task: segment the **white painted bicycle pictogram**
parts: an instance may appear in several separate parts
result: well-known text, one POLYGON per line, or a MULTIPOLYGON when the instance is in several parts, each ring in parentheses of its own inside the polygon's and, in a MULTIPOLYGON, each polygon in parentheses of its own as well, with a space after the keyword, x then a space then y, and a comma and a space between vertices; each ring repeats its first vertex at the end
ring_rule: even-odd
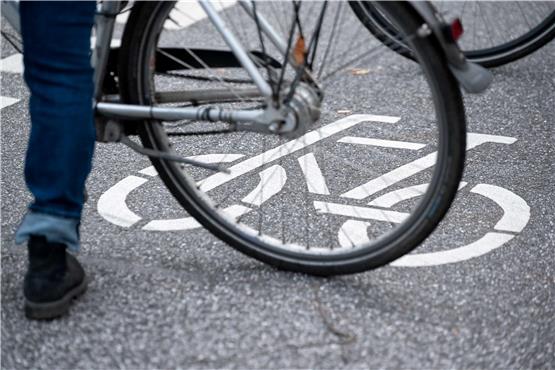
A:
MULTIPOLYGON (((428 183, 418 184, 390 191, 376 197, 371 196, 382 192, 396 184, 434 165, 436 153, 433 152, 401 166, 339 195, 336 202, 313 201, 316 212, 343 216, 347 218, 337 232, 338 243, 343 247, 362 245, 368 242, 367 228, 372 220, 395 222, 402 222, 409 214, 390 210, 400 202, 421 196, 425 193, 428 183), (349 199, 369 199, 366 207, 349 204, 349 199)), ((248 158, 239 153, 215 153, 189 157, 208 163, 230 163, 240 161, 229 168, 230 174, 216 173, 198 183, 204 191, 208 191, 246 174, 251 173, 268 163, 267 157, 274 161, 286 155, 292 155, 303 149, 303 154, 296 159, 306 180, 307 189, 310 193, 331 196, 325 178, 312 152, 306 150, 312 143, 332 137, 362 122, 397 122, 399 117, 365 115, 352 115, 308 133, 304 142, 293 141, 269 150, 256 156, 248 158)), ((503 216, 498 220, 493 228, 478 239, 459 247, 426 253, 411 253, 396 260, 390 265, 415 267, 438 265, 459 262, 486 254, 510 241, 526 226, 530 218, 530 208, 522 198, 509 190, 496 185, 480 183, 471 187, 465 182, 461 182, 459 190, 483 197, 485 201, 495 204, 503 210, 503 216)), ((138 171, 138 175, 131 175, 121 180, 101 196, 97 206, 99 214, 109 222, 127 228, 144 219, 127 207, 126 197, 158 174, 152 166, 138 171)), ((287 172, 281 165, 275 164, 258 172, 260 179, 256 187, 237 204, 229 205, 225 210, 232 218, 247 214, 273 197, 283 189, 287 180, 287 172)), ((170 219, 155 219, 147 222, 141 229, 152 231, 180 231, 197 229, 203 227, 192 217, 170 219)), ((416 143, 363 137, 341 136, 336 142, 391 147, 402 149, 418 150, 426 145, 416 143)), ((468 133, 467 138, 467 151, 479 146, 492 143, 510 145, 517 140, 511 137, 474 133, 468 133)))

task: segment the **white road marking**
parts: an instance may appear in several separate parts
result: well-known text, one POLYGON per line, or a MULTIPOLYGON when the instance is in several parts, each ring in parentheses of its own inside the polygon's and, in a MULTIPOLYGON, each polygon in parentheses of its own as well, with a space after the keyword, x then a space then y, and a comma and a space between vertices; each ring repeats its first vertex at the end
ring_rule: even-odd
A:
MULTIPOLYGON (((97 205, 98 212, 104 218, 110 222, 123 227, 129 227, 142 219, 137 215, 129 209, 126 203, 126 199, 129 193, 149 180, 135 176, 128 176, 106 191, 100 198, 97 205)), ((231 162, 243 157, 245 155, 239 154, 209 154, 193 156, 187 158, 201 160, 210 163, 218 163, 231 162)), ((177 219, 175 220, 161 220, 167 222, 167 224, 161 223, 161 226, 152 226, 152 221, 144 227, 160 227, 162 231, 166 229, 171 230, 178 226, 173 226, 172 222, 185 229, 199 227, 191 221, 183 221, 183 219, 177 219)), ((139 171, 139 173, 149 176, 158 176, 153 165, 139 171)))
POLYGON ((251 204, 257 206, 259 206, 283 189, 287 179, 286 171, 280 165, 275 165, 267 169, 266 169, 259 173, 260 181, 254 190, 242 199, 242 202, 251 204))
POLYGON ((196 220, 192 217, 187 217, 185 218, 172 219, 162 220, 155 220, 151 221, 145 225, 142 229, 150 231, 172 231, 189 230, 199 228, 203 226, 196 220))
POLYGON ((187 158, 202 162, 209 163, 229 163, 237 160, 245 156, 242 154, 230 154, 222 153, 224 154, 216 153, 208 154, 191 156, 187 157, 187 158))
POLYGON ((0 109, 2 109, 14 104, 20 101, 20 99, 12 98, 10 97, 0 96, 0 109))
POLYGON ((401 118, 397 117, 370 115, 353 115, 334 122, 315 130, 309 132, 302 136, 263 153, 245 160, 229 168, 230 174, 218 173, 211 176, 202 181, 200 189, 206 192, 212 189, 264 165, 287 155, 291 154, 337 133, 352 127, 362 122, 368 121, 372 122, 393 123, 397 122, 401 118))
POLYGON ((144 175, 150 176, 153 177, 158 176, 158 174, 154 166, 150 166, 148 167, 143 169, 139 171, 138 172, 144 175))
MULTIPOLYGON (((391 263, 392 266, 401 266, 412 267, 429 266, 460 262, 486 254, 500 247, 513 238, 516 235, 497 232, 489 232, 476 241, 460 247, 436 252, 408 254, 391 263)), ((520 232, 526 225, 530 219, 529 207, 524 200, 507 189, 487 184, 479 184, 470 191, 491 199, 504 210, 504 214, 494 228, 498 230, 513 232, 520 232)), ((366 229, 371 225, 368 221, 348 220, 343 224, 338 233, 339 244, 345 248, 359 247, 370 242, 366 229)), ((382 205, 396 204, 387 201, 392 192, 380 197, 382 201, 376 202, 382 205)), ((428 185, 423 184, 401 190, 411 189, 411 192, 407 191, 404 195, 415 194, 419 188, 428 185), (415 193, 414 188, 418 188, 415 193)))
POLYGON ((313 153, 309 153, 305 155, 298 158, 298 161, 305 178, 309 192, 317 194, 322 194, 329 195, 330 193, 328 188, 324 177, 313 153))
POLYGON ((479 184, 472 189, 471 192, 479 194, 489 198, 496 202, 503 210, 504 214, 503 216, 494 227, 496 230, 514 232, 520 232, 527 224, 530 218, 530 208, 525 201, 514 193, 504 188, 492 185, 484 184, 479 184))
MULTIPOLYGON (((174 30, 182 29, 202 20, 208 17, 197 1, 179 1, 170 13, 169 17, 173 20, 165 21, 164 28, 174 30)), ((236 4, 237 0, 228 0, 226 1, 213 2, 212 4, 217 11, 221 11, 236 4)))
POLYGON ((488 232, 481 238, 474 242, 461 247, 435 252, 415 254, 408 254, 394 261, 389 265, 393 266, 415 267, 440 265, 459 262, 484 255, 500 247, 514 237, 514 235, 504 233, 488 232))
POLYGON ((435 165, 436 161, 437 152, 434 152, 419 159, 399 167, 366 183, 351 190, 341 195, 341 197, 356 199, 363 199, 388 187, 409 177, 435 165))
POLYGON ((394 223, 402 223, 410 214, 399 212, 379 209, 366 207, 353 206, 349 205, 335 203, 318 201, 314 201, 314 206, 317 212, 352 217, 376 220, 394 223))
POLYGON ((0 71, 2 72, 22 74, 24 69, 23 60, 23 55, 19 53, 7 57, 0 60, 0 71))
POLYGON ((385 147, 402 149, 417 150, 421 149, 427 145, 413 142, 397 141, 379 139, 360 137, 356 137, 348 136, 338 140, 338 142, 352 144, 359 144, 364 145, 385 147))
POLYGON ((389 192, 379 197, 368 203, 368 205, 386 208, 389 208, 401 201, 424 195, 429 185, 430 184, 426 183, 403 188, 389 192))
MULTIPOLYGON (((210 190, 228 181, 294 152, 364 121, 397 122, 400 118, 368 115, 358 115, 345 118, 306 134, 302 137, 231 166, 231 175, 218 173, 207 178, 208 182, 203 181, 204 192, 210 190)), ((501 246, 516 235, 502 232, 488 232, 479 240, 458 248, 436 252, 406 255, 390 264, 394 266, 428 266, 459 262, 485 254, 501 246)), ((505 212, 495 226, 495 230, 507 231, 515 233, 521 231, 530 219, 530 208, 523 199, 506 189, 491 185, 479 184, 470 191, 486 197, 497 203, 505 212)), ((128 227, 142 219, 126 207, 125 200, 130 192, 145 183, 147 179, 129 175, 101 196, 98 203, 99 213, 110 222, 124 227, 128 227)), ((357 218, 398 223, 403 222, 409 214, 389 210, 322 202, 314 202, 315 209, 319 212, 334 214, 357 218)), ((276 165, 259 173, 261 180, 256 189, 242 200, 258 206, 280 191, 285 184, 286 174, 282 167, 276 165), (280 174, 278 183, 271 181, 276 172, 280 174), (266 194, 260 195, 262 187, 266 194), (266 189, 265 183, 271 184, 266 189)), ((350 248, 360 246, 369 242, 367 228, 372 224, 368 221, 352 219, 345 222, 337 234, 341 246, 350 248)), ((422 195, 428 187, 426 183, 392 191, 373 200, 368 205, 388 208, 401 201, 422 195)), ((193 217, 188 217, 171 220, 153 220, 143 227, 144 230, 167 231, 192 229, 202 227, 193 217)), ((515 138, 494 135, 476 134, 469 134, 467 150, 487 142, 510 144, 516 142, 515 138)), ((314 155, 311 153, 298 159, 306 178, 310 177, 323 176, 315 160, 314 155), (310 176, 315 170, 319 175, 310 176)), ((244 156, 239 154, 212 154, 192 157, 212 163, 234 161, 244 156)), ((251 208, 236 204, 222 211, 232 220, 251 211, 251 208)), ((152 166, 138 172, 150 176, 158 175, 152 166)), ((330 193, 324 182, 311 190, 330 193)), ((408 164, 414 166, 415 162, 426 163, 435 152, 408 164)), ((397 177, 406 178, 406 172, 397 177)), ((460 183, 459 188, 465 187, 466 183, 460 183)))
POLYGON ((241 205, 236 204, 230 206, 223 210, 224 214, 231 220, 235 220, 239 217, 251 211, 252 209, 248 207, 241 205))
POLYGON ((346 248, 352 248, 370 243, 370 240, 368 236, 367 229, 370 225, 370 223, 366 221, 356 220, 348 220, 341 226, 338 232, 338 239, 341 247, 346 248))
POLYGON ((509 145, 514 143, 517 139, 513 137, 502 136, 498 135, 493 135, 477 133, 467 133, 467 141, 466 150, 474 149, 473 148, 485 143, 494 143, 505 144, 509 145))
MULTIPOLYGON (((419 185, 411 186, 389 192, 371 201, 368 205, 386 208, 389 208, 402 201, 423 195, 424 195, 429 185, 430 184, 421 184, 419 185)), ((462 181, 459 185, 458 190, 462 190, 461 189, 468 184, 462 181)))
MULTIPOLYGON (((192 217, 188 217, 184 218, 163 220, 155 220, 151 221, 142 228, 143 230, 154 231, 178 231, 189 230, 202 227, 202 225, 192 217)), ((252 210, 251 208, 240 205, 232 205, 223 210, 224 213, 229 219, 234 220, 252 210)))
MULTIPOLYGON (((254 157, 250 158, 230 167, 231 175, 220 173, 215 174, 200 182, 202 191, 208 191, 224 183, 258 168, 265 164, 292 153, 332 135, 366 121, 375 122, 393 123, 398 121, 399 117, 368 115, 353 115, 334 122, 308 133, 301 137, 254 157)), ((100 215, 109 221, 124 227, 129 227, 141 219, 128 208, 125 202, 127 194, 148 180, 134 176, 130 176, 118 183, 104 193, 99 200, 97 207, 100 215)), ((143 229, 150 230, 180 230, 197 226, 190 221, 182 221, 185 219, 173 219, 171 220, 155 220, 148 223, 143 229)), ((208 161, 219 159, 221 161, 233 161, 244 156, 240 154, 210 154, 203 157, 198 156, 190 158, 201 158, 208 161)), ((138 172, 150 176, 155 176, 155 170, 152 166, 138 172)))
MULTIPOLYGON (((461 247, 436 252, 413 254, 408 254, 390 263, 391 266, 415 267, 432 266, 459 262, 486 254, 500 247, 514 237, 514 235, 504 233, 490 232, 485 234, 482 238, 474 242, 461 247)), ((365 229, 371 224, 365 221, 355 220, 349 220, 342 225, 338 234, 339 244, 345 248, 352 248, 361 246, 371 242, 365 229)))
MULTIPOLYGON (((170 12, 170 16, 174 21, 169 20, 164 23, 164 28, 174 30, 178 30, 189 26, 208 17, 196 0, 193 1, 189 0, 177 2, 174 9, 170 12)), ((237 0, 226 0, 224 1, 214 2, 213 6, 219 11, 226 9, 236 4, 237 0)), ((127 22, 130 12, 128 11, 121 14, 116 17, 116 22, 120 24, 124 24, 127 22)))
MULTIPOLYGON (((189 156, 186 158, 196 160, 201 162, 208 163, 227 163, 235 161, 245 156, 242 154, 206 154, 204 155, 189 156)), ((141 174, 153 177, 159 175, 154 167, 154 166, 151 166, 139 171, 141 174)))
POLYGON ((97 206, 97 210, 101 216, 110 222, 122 227, 130 227, 142 218, 127 208, 126 199, 129 193, 133 190, 145 183, 147 179, 135 176, 128 176, 112 187, 99 198, 97 206))
MULTIPOLYGON (((24 70, 23 56, 20 52, 7 57, 0 60, 0 72, 19 74, 23 74, 24 70)), ((117 48, 121 46, 121 39, 111 39, 111 47, 117 48)), ((96 41, 96 39, 93 35, 90 40, 91 44, 91 49, 96 41)))
MULTIPOLYGON (((341 197, 356 199, 364 199, 394 184, 425 170, 435 165, 436 161, 437 152, 433 152, 412 162, 408 163, 351 190, 341 195, 341 197)), ((516 138, 495 135, 479 134, 470 132, 467 136, 467 144, 466 151, 485 143, 496 143, 511 144, 515 142, 516 138)))

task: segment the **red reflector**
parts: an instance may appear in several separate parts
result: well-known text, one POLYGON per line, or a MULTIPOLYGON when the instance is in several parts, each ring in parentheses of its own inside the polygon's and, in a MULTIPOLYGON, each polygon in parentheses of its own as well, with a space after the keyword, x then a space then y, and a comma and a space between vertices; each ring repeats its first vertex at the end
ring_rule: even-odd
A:
POLYGON ((455 18, 451 23, 450 27, 451 31, 451 35, 454 41, 457 41, 462 35, 464 31, 461 21, 457 18, 455 18))

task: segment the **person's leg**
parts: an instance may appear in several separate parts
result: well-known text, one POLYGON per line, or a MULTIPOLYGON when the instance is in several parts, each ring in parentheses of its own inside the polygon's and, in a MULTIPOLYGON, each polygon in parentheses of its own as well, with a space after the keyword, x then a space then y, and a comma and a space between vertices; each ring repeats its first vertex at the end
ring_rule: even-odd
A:
MULTIPOLYGON (((34 199, 16 234, 16 242, 20 243, 28 240, 30 264, 25 284, 27 303, 41 303, 53 301, 62 293, 66 294, 84 281, 84 274, 74 266, 78 262, 72 257, 66 256, 65 247, 75 250, 80 246, 78 229, 83 205, 85 181, 90 171, 95 139, 95 132, 93 120, 93 73, 90 54, 90 39, 96 6, 96 2, 63 2, 21 1, 20 6, 21 23, 24 52, 25 80, 31 92, 30 103, 31 131, 25 166, 25 179, 34 199), (54 276, 60 276, 61 271, 75 274, 54 282, 54 276)), ((70 303, 64 295, 64 308, 70 303)))

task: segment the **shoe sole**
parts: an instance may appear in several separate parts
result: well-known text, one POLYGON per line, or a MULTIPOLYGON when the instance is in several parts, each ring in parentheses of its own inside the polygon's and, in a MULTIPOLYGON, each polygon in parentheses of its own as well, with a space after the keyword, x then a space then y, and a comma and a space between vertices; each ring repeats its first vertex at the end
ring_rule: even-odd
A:
POLYGON ((41 303, 33 302, 26 299, 25 302, 25 314, 28 319, 45 320, 53 319, 61 316, 68 312, 73 299, 77 298, 85 292, 87 288, 87 281, 85 278, 80 284, 71 290, 59 300, 41 303))

